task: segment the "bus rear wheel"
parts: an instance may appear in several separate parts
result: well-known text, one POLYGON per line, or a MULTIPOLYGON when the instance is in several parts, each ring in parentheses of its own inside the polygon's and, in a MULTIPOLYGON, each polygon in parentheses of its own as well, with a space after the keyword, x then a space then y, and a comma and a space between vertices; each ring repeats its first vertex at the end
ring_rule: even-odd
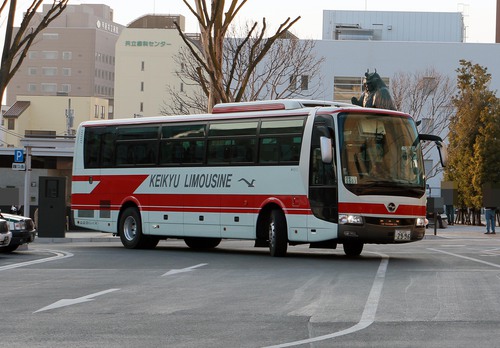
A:
POLYGON ((142 224, 140 214, 137 208, 130 207, 124 210, 120 218, 119 225, 119 233, 121 241, 124 246, 129 249, 150 249, 154 248, 158 244, 159 240, 158 238, 142 235, 142 224))
POLYGON ((364 244, 361 242, 356 241, 352 241, 350 242, 344 242, 343 245, 344 253, 349 257, 356 257, 360 255, 363 249, 364 244))
POLYGON ((193 249, 198 250, 205 250, 212 249, 216 247, 220 244, 221 240, 221 238, 217 238, 197 237, 185 237, 184 240, 187 246, 193 249))
POLYGON ((282 257, 286 255, 287 251, 288 242, 287 233, 287 228, 286 219, 282 211, 277 209, 273 209, 270 213, 268 225, 269 239, 269 243, 270 255, 274 257, 282 257))

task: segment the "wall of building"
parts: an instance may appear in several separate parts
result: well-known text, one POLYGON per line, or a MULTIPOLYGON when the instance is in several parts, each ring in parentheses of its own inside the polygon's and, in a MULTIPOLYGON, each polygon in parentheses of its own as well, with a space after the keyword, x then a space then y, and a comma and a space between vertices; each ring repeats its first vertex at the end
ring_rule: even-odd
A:
POLYGON ((409 12, 387 11, 347 11, 325 10, 323 14, 323 32, 322 39, 327 40, 365 40, 388 41, 416 41, 439 42, 463 42, 464 34, 464 27, 462 14, 458 12, 409 12))
POLYGON ((177 31, 173 29, 147 29, 125 28, 116 44, 115 107, 115 118, 127 118, 159 115, 162 109, 170 100, 167 90, 167 85, 179 91, 182 87, 185 93, 192 93, 193 87, 189 86, 181 86, 181 82, 175 74, 181 67, 174 61, 174 57, 185 44, 177 31))
MULTIPOLYGON (((59 93, 65 93, 71 96, 91 96, 104 97, 112 100, 114 92, 114 78, 115 44, 123 26, 112 21, 112 10, 106 5, 95 5, 69 5, 64 12, 45 29, 37 37, 21 67, 9 84, 6 93, 8 105, 13 105, 18 95, 38 95, 53 96, 59 93)), ((43 5, 44 11, 49 7, 43 5)))
POLYGON ((26 131, 53 131, 57 135, 72 135, 80 123, 88 120, 103 119, 107 119, 109 104, 107 99, 92 97, 80 97, 54 96, 50 97, 40 96, 19 96, 17 100, 30 101, 30 105, 16 120, 16 125, 13 131, 5 134, 5 142, 14 147, 20 147, 20 139, 25 136, 26 131), (66 113, 69 108, 70 100, 73 113, 73 125, 68 132, 66 120, 66 113))
MULTIPOLYGON (((494 91, 500 90, 500 65, 496 62, 500 54, 500 45, 492 44, 460 43, 414 42, 368 41, 345 41, 321 40, 316 42, 316 54, 325 57, 325 61, 322 66, 322 74, 324 78, 324 89, 316 98, 338 100, 334 92, 334 80, 339 77, 359 77, 360 82, 368 68, 372 71, 376 70, 383 77, 390 79, 397 73, 411 73, 423 72, 431 68, 444 75, 449 77, 452 82, 456 81, 457 70, 461 59, 469 60, 487 68, 492 77, 490 89, 494 91)), ((442 175, 428 179, 431 187, 433 196, 440 195, 439 191, 442 175)), ((439 159, 437 152, 432 150, 431 159, 435 164, 439 159)))

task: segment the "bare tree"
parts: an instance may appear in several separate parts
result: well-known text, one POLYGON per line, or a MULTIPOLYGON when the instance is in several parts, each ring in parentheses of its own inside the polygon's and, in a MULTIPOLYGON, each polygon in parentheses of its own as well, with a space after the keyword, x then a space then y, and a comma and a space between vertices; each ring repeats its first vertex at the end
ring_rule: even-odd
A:
MULTIPOLYGON (((454 108, 452 104, 452 98, 455 94, 456 88, 454 84, 450 78, 438 72, 433 67, 426 70, 413 73, 398 73, 391 79, 390 84, 391 90, 396 108, 411 115, 420 125, 418 130, 422 133, 426 133, 438 135, 444 139, 448 138, 450 120, 454 112, 454 108)), ((424 157, 428 157, 428 152, 433 151, 434 143, 423 143, 424 157)), ((428 177, 432 177, 439 173, 443 169, 437 162, 430 172, 428 177)))
POLYGON ((53 0, 52 5, 43 17, 37 10, 42 4, 44 0, 32 0, 31 4, 27 9, 24 14, 21 24, 14 34, 14 20, 16 13, 17 0, 3 0, 0 10, 0 14, 9 6, 4 44, 1 63, 0 74, 0 100, 2 100, 6 88, 11 79, 20 67, 30 47, 39 33, 64 11, 69 0, 53 0))
MULTIPOLYGON (((298 21, 300 16, 293 20, 289 18, 281 24, 272 36, 264 38, 267 25, 264 17, 262 21, 262 29, 257 33, 257 23, 253 24, 247 35, 239 44, 238 53, 255 33, 257 38, 254 42, 253 49, 246 66, 246 73, 242 76, 241 85, 236 93, 230 93, 232 86, 224 84, 223 64, 224 46, 224 40, 231 24, 240 10, 247 0, 231 0, 226 8, 224 0, 212 0, 209 6, 206 0, 195 0, 195 7, 191 6, 187 0, 182 0, 199 22, 201 38, 201 54, 194 44, 182 31, 178 23, 176 26, 181 36, 197 62, 197 72, 201 87, 208 98, 208 113, 217 102, 232 102, 241 100, 256 65, 264 58, 276 40, 289 30, 292 25, 298 21)), ((227 79, 232 82, 237 66, 228 71, 227 79)))
MULTIPOLYGON (((309 98, 315 95, 321 86, 322 78, 320 72, 324 57, 316 57, 314 52, 315 40, 301 40, 291 35, 276 40, 264 58, 257 64, 247 80, 245 80, 248 62, 252 60, 251 56, 255 51, 255 41, 259 39, 255 37, 245 39, 251 27, 247 26, 237 30, 232 28, 230 33, 231 37, 226 39, 224 43, 223 70, 223 85, 229 86, 228 93, 230 100, 245 101, 290 98, 294 97, 309 98), (246 87, 242 88, 243 81, 246 81, 246 87), (241 45, 242 40, 246 40, 245 44, 241 45)), ((208 98, 199 87, 197 92, 193 87, 201 85, 197 69, 197 62, 188 50, 181 50, 174 58, 178 68, 176 75, 184 86, 189 86, 182 91, 171 86, 167 86, 169 100, 164 101, 163 114, 182 114, 207 111, 208 98)))

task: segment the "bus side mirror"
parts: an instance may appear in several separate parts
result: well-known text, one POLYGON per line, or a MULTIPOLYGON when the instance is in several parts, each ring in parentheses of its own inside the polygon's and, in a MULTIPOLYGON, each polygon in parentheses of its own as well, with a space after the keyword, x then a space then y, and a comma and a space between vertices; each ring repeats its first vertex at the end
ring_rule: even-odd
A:
POLYGON ((419 140, 422 141, 434 141, 439 154, 441 165, 444 167, 446 167, 448 159, 448 154, 446 145, 443 141, 441 137, 435 135, 427 134, 419 134, 419 140))
POLYGON ((448 162, 448 153, 446 144, 442 142, 436 142, 436 146, 438 150, 439 155, 441 164, 444 167, 446 167, 448 162))
POLYGON ((322 162, 326 164, 331 164, 333 160, 332 139, 328 137, 322 136, 320 138, 320 146, 322 162))

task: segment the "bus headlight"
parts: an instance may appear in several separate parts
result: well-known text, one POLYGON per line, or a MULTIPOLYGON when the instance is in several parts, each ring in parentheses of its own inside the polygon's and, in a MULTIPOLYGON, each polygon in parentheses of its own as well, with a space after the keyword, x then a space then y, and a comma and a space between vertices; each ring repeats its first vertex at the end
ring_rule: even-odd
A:
POLYGON ((361 225, 363 224, 363 220, 362 216, 358 215, 342 214, 340 214, 339 217, 339 224, 352 224, 361 225))
POLYGON ((416 219, 416 227, 425 227, 426 225, 426 219, 422 217, 416 219))

